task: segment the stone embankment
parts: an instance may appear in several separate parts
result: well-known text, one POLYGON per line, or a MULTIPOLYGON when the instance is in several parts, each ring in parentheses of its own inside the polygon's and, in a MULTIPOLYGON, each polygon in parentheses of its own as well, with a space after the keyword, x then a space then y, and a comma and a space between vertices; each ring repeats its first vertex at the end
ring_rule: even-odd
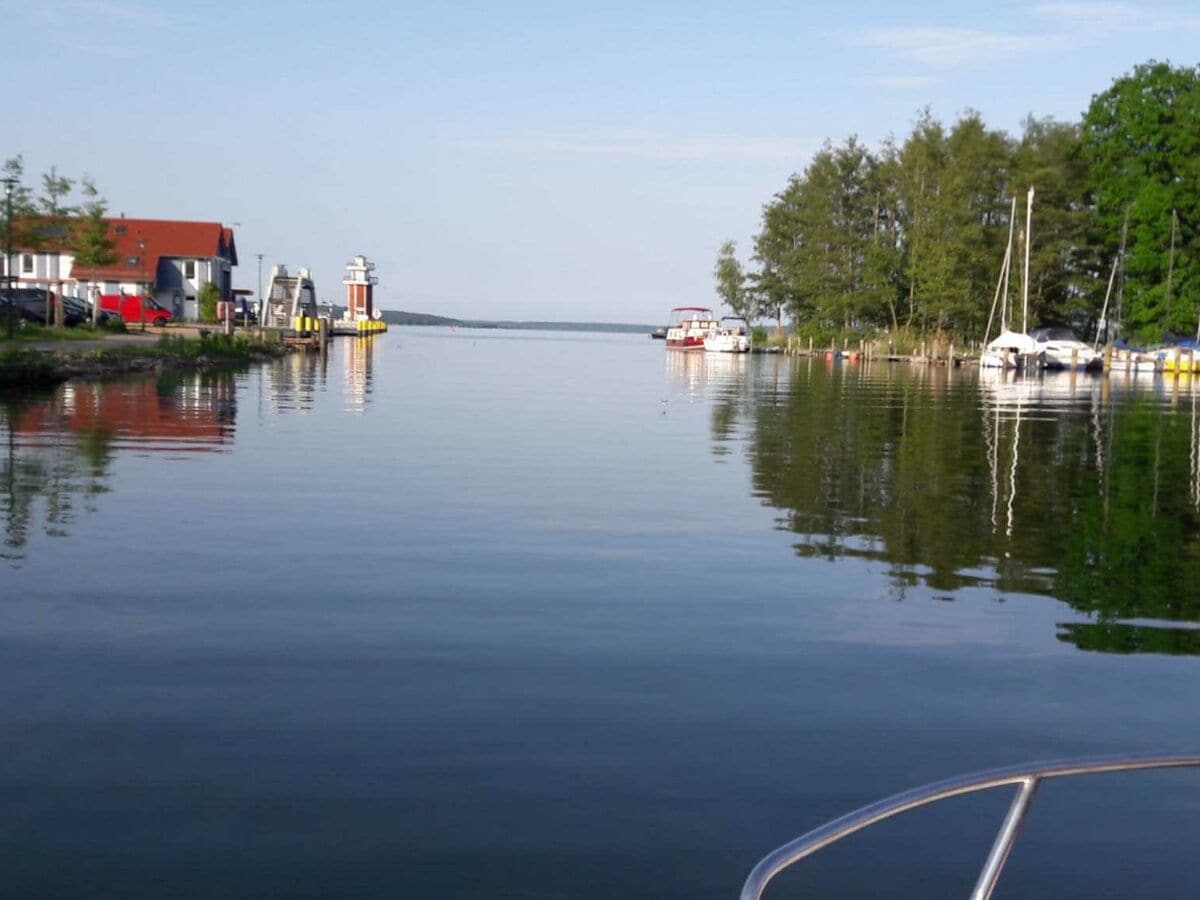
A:
POLYGON ((201 335, 197 338, 169 336, 149 341, 87 341, 86 345, 76 346, 61 343, 50 345, 0 344, 0 387, 47 387, 73 378, 95 380, 141 374, 156 374, 170 371, 207 370, 276 359, 292 351, 273 336, 247 336, 201 335))

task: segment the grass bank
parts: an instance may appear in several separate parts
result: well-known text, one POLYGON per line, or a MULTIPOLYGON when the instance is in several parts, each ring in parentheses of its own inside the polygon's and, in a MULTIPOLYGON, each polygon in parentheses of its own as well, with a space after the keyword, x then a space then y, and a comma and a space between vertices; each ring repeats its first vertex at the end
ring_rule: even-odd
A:
POLYGON ((64 341, 63 346, 50 349, 29 347, 24 339, 0 343, 0 386, 43 387, 73 378, 100 379, 140 373, 235 367, 278 358, 290 352, 273 333, 241 333, 230 336, 202 334, 195 339, 166 334, 153 344, 117 344, 86 349, 70 347, 70 341, 64 341))

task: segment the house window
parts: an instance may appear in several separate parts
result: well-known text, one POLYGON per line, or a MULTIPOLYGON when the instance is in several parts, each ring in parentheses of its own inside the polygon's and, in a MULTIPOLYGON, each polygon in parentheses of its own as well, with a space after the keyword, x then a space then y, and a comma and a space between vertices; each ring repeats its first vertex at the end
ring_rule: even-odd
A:
POLYGON ((21 256, 21 274, 26 275, 34 274, 35 268, 34 255, 29 253, 23 253, 21 256))
POLYGON ((196 278, 196 264, 195 260, 185 260, 183 264, 183 273, 185 278, 192 279, 196 278))

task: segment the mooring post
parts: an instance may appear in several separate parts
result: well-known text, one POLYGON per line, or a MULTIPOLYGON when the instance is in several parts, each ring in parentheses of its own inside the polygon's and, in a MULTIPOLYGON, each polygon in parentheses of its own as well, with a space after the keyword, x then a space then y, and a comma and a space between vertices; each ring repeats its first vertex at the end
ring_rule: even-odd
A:
POLYGON ((1072 372, 1077 368, 1078 360, 1078 348, 1072 348, 1071 353, 1071 363, 1070 361, 1072 372))
POLYGON ((1111 342, 1105 344, 1103 368, 1106 373, 1111 370, 1113 350, 1113 346, 1111 342))

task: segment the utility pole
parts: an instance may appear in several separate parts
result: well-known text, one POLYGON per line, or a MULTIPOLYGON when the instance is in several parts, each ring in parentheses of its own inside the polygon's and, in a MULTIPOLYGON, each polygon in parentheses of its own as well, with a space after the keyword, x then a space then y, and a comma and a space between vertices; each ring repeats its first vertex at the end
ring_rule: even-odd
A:
POLYGON ((3 179, 5 187, 6 211, 5 254, 5 281, 7 289, 6 296, 7 306, 6 327, 8 340, 14 339, 15 331, 15 298, 13 294, 13 276, 12 267, 13 263, 12 230, 12 197, 16 184, 16 179, 10 176, 3 179))

